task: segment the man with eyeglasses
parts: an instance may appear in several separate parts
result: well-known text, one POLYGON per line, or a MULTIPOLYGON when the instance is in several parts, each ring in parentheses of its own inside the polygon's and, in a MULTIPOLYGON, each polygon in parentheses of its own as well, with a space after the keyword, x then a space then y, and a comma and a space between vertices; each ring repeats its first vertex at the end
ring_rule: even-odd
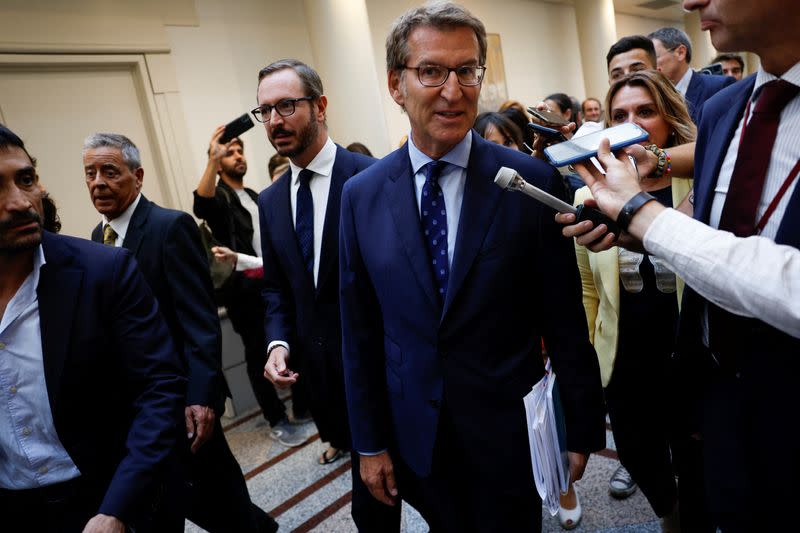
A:
MULTIPOLYGON (((344 456, 352 446, 346 406, 341 353, 341 325, 339 308, 338 241, 341 190, 346 181, 375 162, 373 158, 350 152, 334 143, 328 136, 326 121, 327 101, 319 74, 307 65, 294 59, 284 59, 264 67, 259 73, 257 96, 258 106, 252 113, 264 125, 268 138, 279 154, 289 158, 290 167, 275 183, 260 194, 258 200, 264 268, 264 291, 267 364, 263 374, 279 388, 305 382, 309 395, 311 412, 322 440, 329 445, 318 459, 319 465, 329 464, 344 456)), ((353 483, 352 515, 359 531, 380 533, 400 530, 400 509, 384 506, 372 498, 359 476, 359 456, 352 455, 353 483)))
POLYGON ((679 29, 671 27, 663 27, 647 35, 653 42, 656 53, 658 69, 671 80, 675 87, 685 98, 692 120, 697 123, 698 115, 703 103, 721 89, 737 81, 729 76, 718 76, 697 74, 689 66, 692 56, 692 45, 687 34, 679 29))
POLYGON ((361 455, 361 475, 375 498, 390 506, 404 498, 420 511, 434 532, 528 532, 541 530, 540 503, 533 478, 523 398, 543 375, 542 338, 558 375, 566 421, 571 479, 580 480, 589 453, 605 446, 602 394, 597 358, 588 339, 573 246, 561 236, 550 209, 522 195, 505 192, 492 182, 500 166, 515 168, 527 181, 556 195, 564 195, 559 174, 544 162, 486 141, 472 131, 486 58, 485 25, 456 3, 431 3, 410 10, 396 20, 385 43, 390 96, 407 112, 411 127, 408 143, 349 181, 343 190, 340 246, 343 350, 348 403, 355 450, 361 455))

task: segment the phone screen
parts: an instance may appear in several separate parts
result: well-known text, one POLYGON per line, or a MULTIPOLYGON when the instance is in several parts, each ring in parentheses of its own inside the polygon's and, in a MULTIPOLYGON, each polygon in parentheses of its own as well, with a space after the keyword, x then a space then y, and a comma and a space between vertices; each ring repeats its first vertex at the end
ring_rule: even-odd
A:
POLYGON ((551 163, 556 166, 563 166, 590 158, 596 155, 601 140, 605 138, 609 139, 612 151, 640 142, 648 138, 647 132, 635 124, 631 123, 625 123, 577 138, 547 147, 544 151, 551 163))
POLYGON ((538 110, 529 106, 528 110, 531 115, 537 119, 547 124, 556 125, 560 126, 568 124, 568 121, 560 115, 556 113, 544 110, 538 110))

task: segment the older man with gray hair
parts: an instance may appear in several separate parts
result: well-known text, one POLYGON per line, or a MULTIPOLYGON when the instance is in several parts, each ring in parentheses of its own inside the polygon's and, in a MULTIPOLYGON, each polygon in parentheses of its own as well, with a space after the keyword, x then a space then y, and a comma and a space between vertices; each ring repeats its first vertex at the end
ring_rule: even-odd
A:
POLYGON ((689 67, 692 57, 692 44, 687 34, 678 28, 670 27, 663 27, 647 35, 653 41, 657 58, 657 68, 672 81, 678 91, 684 96, 693 121, 697 123, 698 114, 704 102, 718 91, 736 81, 732 77, 707 75, 696 73, 689 67))
POLYGON ((226 442, 218 416, 223 412, 225 396, 230 394, 221 370, 221 334, 207 261, 196 224, 188 213, 160 207, 141 194, 144 173, 138 148, 124 135, 97 132, 85 139, 83 155, 85 177, 91 200, 103 219, 92 232, 92 240, 130 250, 136 258, 146 281, 152 289, 187 373, 188 381, 185 414, 186 439, 175 451, 186 470, 174 472, 163 502, 153 518, 153 531, 183 531, 184 515, 208 531, 276 531, 278 526, 265 512, 251 503, 241 470, 226 442))

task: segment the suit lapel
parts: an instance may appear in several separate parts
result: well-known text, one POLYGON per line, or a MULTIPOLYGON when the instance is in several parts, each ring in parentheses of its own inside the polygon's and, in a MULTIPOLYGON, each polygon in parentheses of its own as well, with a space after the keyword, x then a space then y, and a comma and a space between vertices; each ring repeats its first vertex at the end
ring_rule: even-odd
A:
POLYGON ((340 217, 340 209, 342 189, 346 180, 353 175, 354 167, 350 153, 343 148, 337 145, 335 160, 332 171, 321 244, 319 268, 317 283, 317 293, 319 291, 333 270, 338 261, 338 232, 340 217))
POLYGON ((435 291, 432 271, 429 262, 428 254, 421 230, 412 169, 407 146, 394 153, 395 160, 390 168, 389 178, 385 182, 384 189, 400 242, 411 264, 413 271, 425 293, 432 305, 439 307, 439 299, 435 291))
POLYGON ((494 177, 499 165, 488 143, 472 132, 473 138, 461 210, 453 260, 451 265, 443 316, 447 313, 471 266, 481 246, 492 220, 503 191, 493 183, 494 177))
POLYGON ((694 217, 699 220, 708 223, 711 205, 720 169, 726 155, 729 145, 746 106, 746 101, 741 95, 750 93, 755 83, 754 75, 750 83, 743 84, 742 90, 731 95, 725 105, 727 109, 716 122, 708 138, 708 143, 703 153, 704 159, 699 166, 695 163, 696 174, 695 185, 695 204, 694 217), (710 162, 709 157, 717 158, 710 162))
POLYGON ((144 233, 144 226, 147 221, 148 216, 153 204, 142 195, 138 205, 132 215, 122 246, 127 249, 135 256, 141 244, 144 233))
POLYGON ((69 345, 74 313, 84 272, 62 264, 67 258, 59 242, 45 232, 43 243, 46 264, 42 266, 37 293, 39 308, 43 360, 45 377, 51 409, 55 413, 60 389, 62 372, 65 362, 69 345))
POLYGON ((103 240, 102 231, 102 227, 103 225, 101 221, 93 230, 91 236, 91 240, 94 242, 102 244, 103 240))

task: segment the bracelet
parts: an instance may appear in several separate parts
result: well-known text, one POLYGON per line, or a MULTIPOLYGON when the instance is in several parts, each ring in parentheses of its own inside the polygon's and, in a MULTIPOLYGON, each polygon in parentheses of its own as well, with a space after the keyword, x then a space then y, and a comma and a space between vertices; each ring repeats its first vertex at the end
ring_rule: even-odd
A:
POLYGON ((633 217, 644 205, 651 201, 656 199, 655 197, 646 192, 641 191, 630 199, 623 207, 617 217, 616 221, 621 230, 627 231, 633 217))
POLYGON ((658 160, 656 168, 652 175, 653 178, 659 178, 670 174, 672 169, 671 164, 671 159, 666 150, 660 148, 654 144, 645 145, 645 149, 656 155, 658 160))

